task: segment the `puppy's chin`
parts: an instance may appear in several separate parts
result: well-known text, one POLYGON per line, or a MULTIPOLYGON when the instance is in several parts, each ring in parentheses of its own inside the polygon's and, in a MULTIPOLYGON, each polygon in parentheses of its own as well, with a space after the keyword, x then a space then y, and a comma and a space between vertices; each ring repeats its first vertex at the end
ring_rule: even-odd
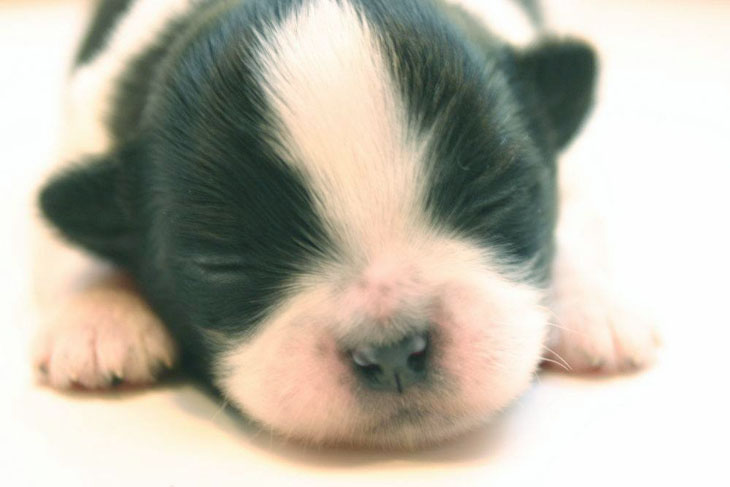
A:
POLYGON ((283 435, 308 443, 390 448, 414 448, 447 439, 482 424, 527 388, 539 363, 548 316, 541 306, 541 291, 506 277, 487 264, 486 256, 471 248, 440 248, 419 256, 413 255, 392 260, 396 265, 369 264, 349 286, 326 274, 301 285, 250 337, 220 355, 216 382, 228 399, 245 413, 283 435), (407 305, 414 298, 423 305, 417 320, 429 335, 425 379, 399 391, 370 388, 360 375, 349 352, 355 344, 388 342, 398 338, 410 318, 396 315, 396 309, 414 310, 419 307, 407 305), (368 290, 389 288, 387 307, 378 303, 381 298, 368 290), (383 310, 394 313, 389 318, 382 315, 383 310), (379 272, 370 272, 371 266, 379 266, 379 272))

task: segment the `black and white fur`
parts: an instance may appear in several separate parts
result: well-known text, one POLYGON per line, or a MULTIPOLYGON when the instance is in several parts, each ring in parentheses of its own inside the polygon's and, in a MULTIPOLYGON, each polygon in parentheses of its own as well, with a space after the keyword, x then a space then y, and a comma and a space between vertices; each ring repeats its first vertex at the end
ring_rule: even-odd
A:
POLYGON ((120 380, 145 384, 179 361, 248 415, 281 434, 309 442, 408 447, 441 440, 481 424, 525 390, 542 360, 562 362, 574 370, 620 371, 649 363, 655 347, 651 328, 623 313, 584 262, 574 262, 562 245, 555 249, 558 199, 556 156, 578 129, 591 103, 596 65, 592 49, 582 42, 545 36, 533 2, 410 0, 107 0, 100 3, 70 78, 60 170, 40 192, 41 211, 66 241, 85 250, 82 254, 49 234, 43 271, 48 316, 33 358, 43 380, 56 387, 104 388, 120 380), (406 390, 380 391, 364 386, 351 351, 390 344, 414 334, 428 337, 426 380, 406 390))

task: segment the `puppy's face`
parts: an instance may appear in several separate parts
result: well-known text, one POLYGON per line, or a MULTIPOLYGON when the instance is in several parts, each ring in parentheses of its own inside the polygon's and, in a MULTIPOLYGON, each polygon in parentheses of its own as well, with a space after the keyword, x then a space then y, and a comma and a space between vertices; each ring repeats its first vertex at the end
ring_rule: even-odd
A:
POLYGON ((512 76, 521 66, 499 43, 474 44, 448 23, 443 13, 405 3, 400 7, 317 0, 273 15, 262 2, 255 12, 243 7, 217 14, 193 39, 173 50, 148 102, 144 130, 117 156, 127 162, 113 177, 125 191, 125 238, 103 248, 87 241, 83 244, 124 264, 136 275, 146 295, 177 336, 189 366, 202 372, 242 411, 280 433, 309 442, 412 446, 452 436, 486 420, 527 387, 539 361, 548 319, 538 284, 546 282, 555 216, 554 143, 539 129, 546 121, 524 114, 539 89, 516 85, 512 76))
MULTIPOLYGON (((310 441, 410 445, 442 438, 475 425, 505 405, 527 386, 538 362, 547 319, 540 305, 540 293, 509 274, 525 270, 548 249, 552 214, 550 162, 538 150, 523 125, 503 73, 474 65, 467 52, 446 44, 409 41, 377 31, 346 4, 323 1, 293 13, 278 27, 260 34, 259 45, 247 52, 248 74, 211 58, 202 71, 213 70, 222 82, 242 80, 234 92, 206 77, 199 88, 174 83, 185 75, 171 78, 177 96, 191 98, 195 111, 170 115, 168 130, 191 130, 162 151, 169 153, 161 164, 159 205, 176 209, 155 222, 156 251, 163 254, 171 285, 180 289, 174 302, 187 307, 186 320, 210 343, 212 379, 230 400, 251 416, 283 433, 310 441), (399 58, 405 48, 445 52, 441 61, 410 61, 399 58), (443 92, 431 94, 413 81, 427 75, 443 92), (215 116, 216 102, 226 105, 226 119, 215 116)), ((159 110, 169 112, 180 107, 171 101, 159 110)))

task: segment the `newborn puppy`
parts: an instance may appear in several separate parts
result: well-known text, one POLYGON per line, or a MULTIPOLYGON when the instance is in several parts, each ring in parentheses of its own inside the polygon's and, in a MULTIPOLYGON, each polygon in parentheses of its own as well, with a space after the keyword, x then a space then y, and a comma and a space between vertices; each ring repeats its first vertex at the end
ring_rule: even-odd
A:
POLYGON ((579 371, 619 371, 649 363, 655 349, 650 327, 629 318, 597 282, 591 268, 577 267, 556 243, 557 195, 556 155, 575 134, 591 104, 596 66, 593 50, 584 42, 540 36, 539 14, 529 2, 485 2, 480 11, 442 0, 109 0, 100 3, 71 75, 61 168, 40 191, 41 212, 67 242, 89 253, 76 254, 56 237, 43 270, 54 298, 33 357, 41 378, 54 387, 106 388, 120 381, 146 384, 177 362, 214 387, 245 414, 277 432, 306 442, 407 448, 442 440, 481 424, 526 389, 542 359, 579 371))

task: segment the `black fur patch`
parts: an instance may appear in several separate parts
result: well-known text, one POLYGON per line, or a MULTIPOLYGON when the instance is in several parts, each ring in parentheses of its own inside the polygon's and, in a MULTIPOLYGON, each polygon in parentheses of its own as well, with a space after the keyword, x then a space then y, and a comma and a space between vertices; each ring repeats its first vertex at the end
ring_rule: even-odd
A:
POLYGON ((116 156, 98 158, 89 158, 57 175, 52 182, 43 188, 39 197, 40 206, 45 216, 55 224, 65 238, 79 244, 101 257, 125 265, 133 263, 132 257, 137 251, 139 245, 138 230, 132 226, 125 207, 127 190, 124 186, 121 163, 116 156))
POLYGON ((515 54, 514 66, 511 71, 513 83, 523 99, 529 102, 525 105, 533 112, 533 118, 541 123, 541 129, 546 135, 553 148, 562 150, 575 135, 582 124, 593 103, 597 65, 596 56, 592 48, 583 41, 572 39, 547 38, 543 40, 540 44, 515 54))
POLYGON ((191 364, 206 374, 210 351, 203 346, 200 330, 239 335, 249 333, 285 295, 285 286, 334 251, 314 207, 311 194, 299 174, 277 155, 275 144, 277 127, 255 75, 253 58, 259 41, 254 34, 261 22, 282 19, 292 2, 260 1, 213 13, 201 24, 191 25, 181 44, 173 46, 154 82, 135 143, 140 147, 134 163, 140 183, 137 214, 146 230, 143 255, 134 270, 148 298, 175 331, 191 364))
POLYGON ((452 25, 444 15, 444 11, 427 2, 408 0, 392 3, 385 0, 362 1, 363 8, 379 27, 384 50, 391 60, 392 72, 409 106, 414 125, 434 135, 429 164, 430 181, 426 205, 435 225, 469 238, 483 246, 502 249, 504 255, 514 261, 532 263, 536 281, 545 282, 548 276, 553 244, 553 233, 556 217, 556 174, 554 154, 543 142, 542 134, 532 131, 525 108, 520 105, 507 74, 514 62, 503 44, 466 18, 452 25))
POLYGON ((90 61, 103 47, 111 31, 118 21, 128 9, 134 0, 97 0, 90 27, 85 36, 76 55, 75 64, 80 65, 90 61))

